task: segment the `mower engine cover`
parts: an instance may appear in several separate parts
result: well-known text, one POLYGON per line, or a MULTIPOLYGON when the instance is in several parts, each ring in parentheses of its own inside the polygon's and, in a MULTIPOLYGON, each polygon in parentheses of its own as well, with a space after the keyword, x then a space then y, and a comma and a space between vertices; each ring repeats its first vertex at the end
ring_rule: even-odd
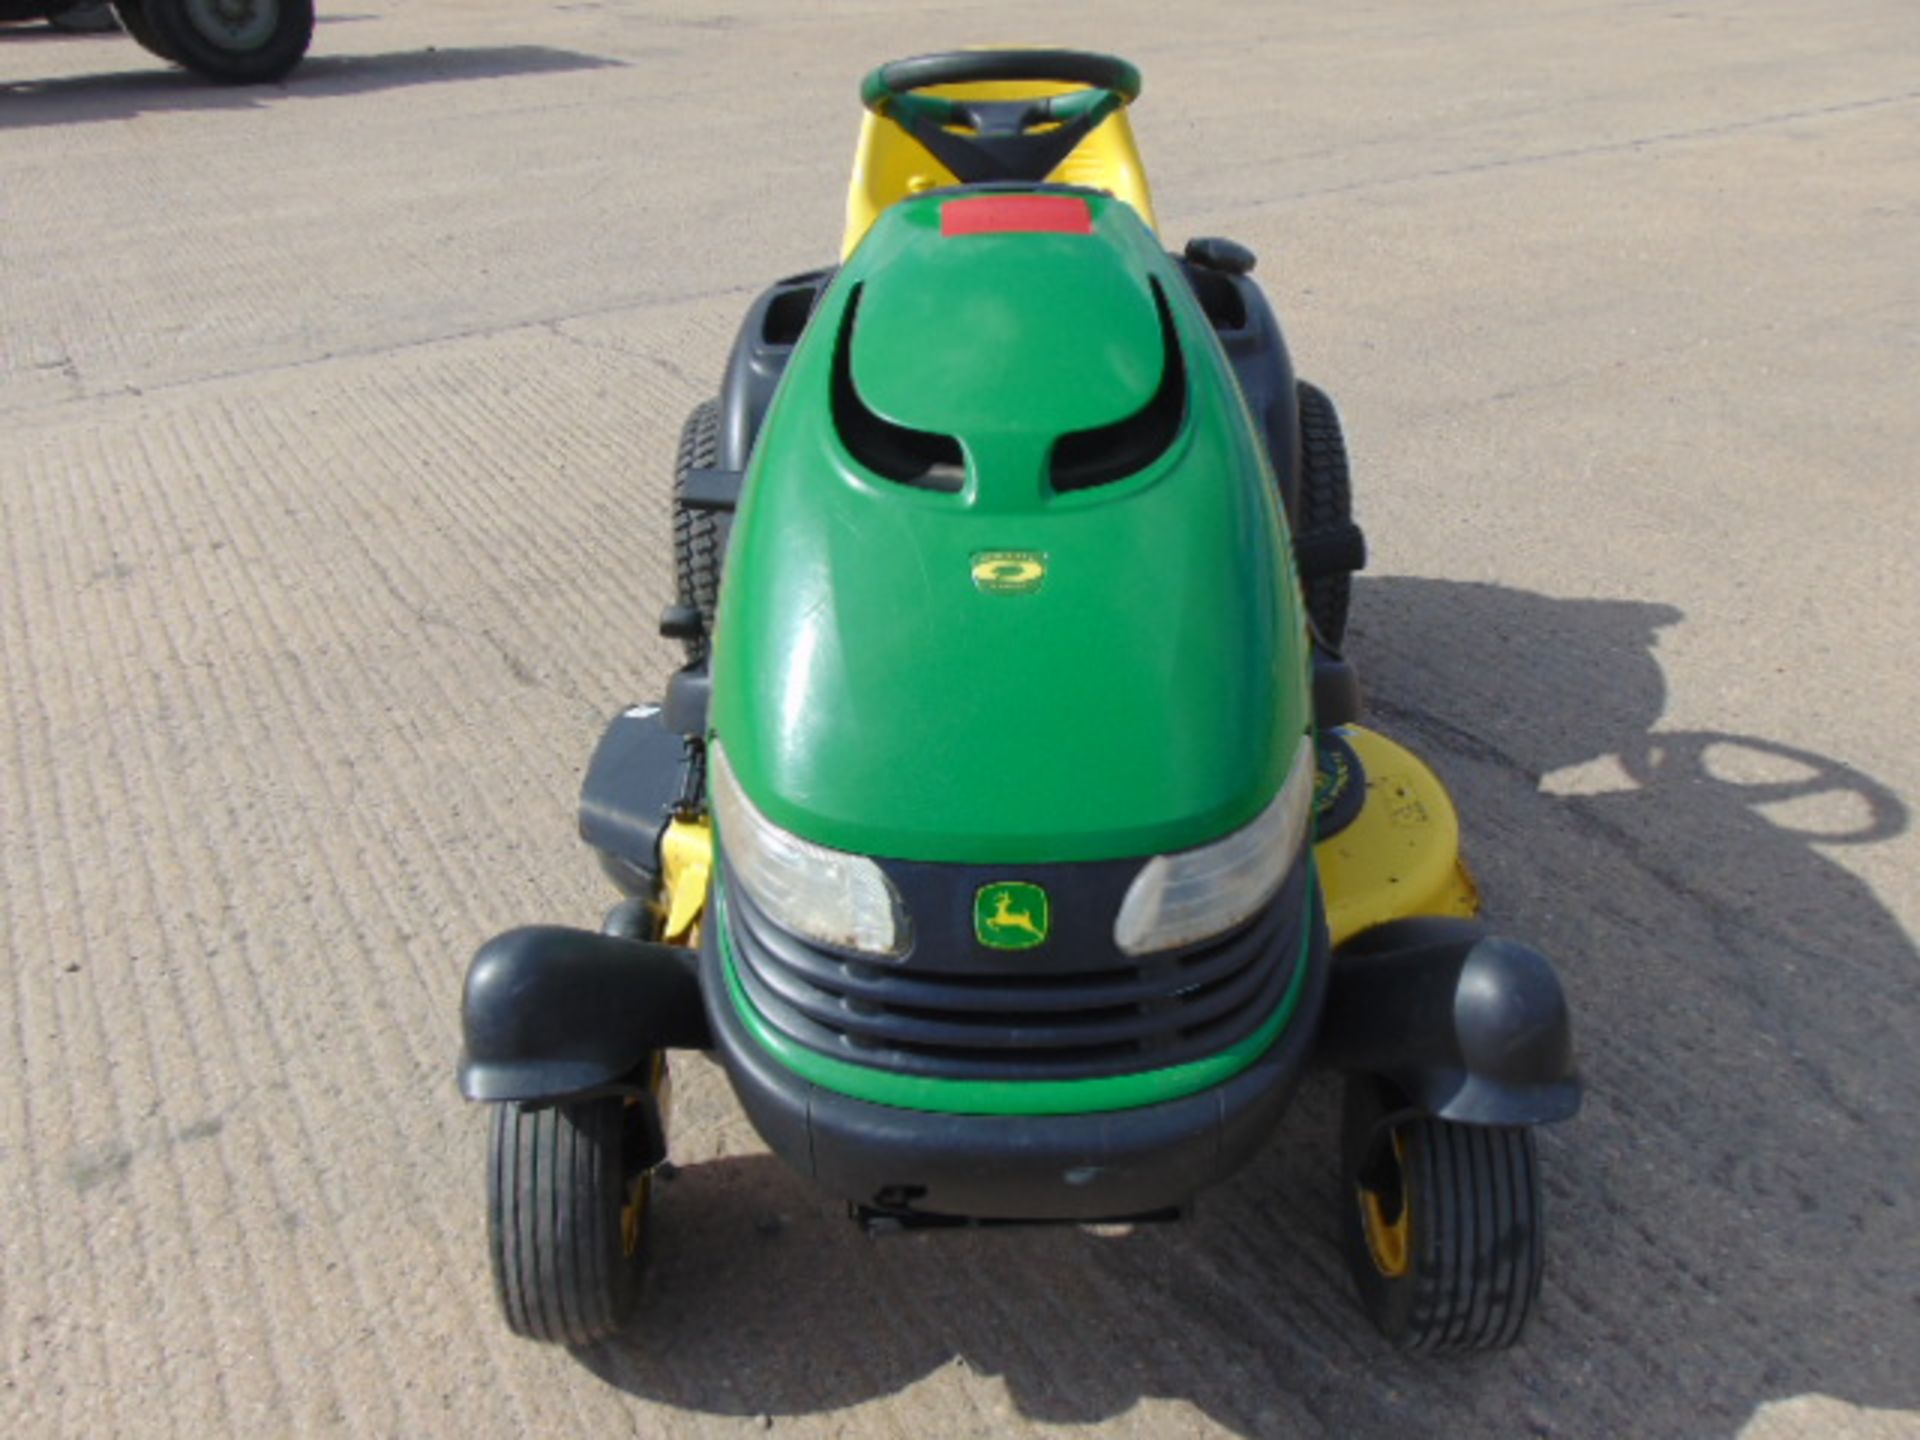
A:
POLYGON ((1003 865, 1138 857, 1205 844, 1250 821, 1275 797, 1310 723, 1305 628, 1275 487, 1228 365, 1186 282, 1131 207, 1092 192, 1012 193, 934 192, 889 208, 825 294, 792 359, 754 451, 733 534, 714 638, 713 728, 746 795, 773 823, 819 845, 877 858, 1003 865))
POLYGON ((1313 779, 1307 633, 1276 485, 1227 360, 1185 280, 1133 209, 1100 193, 1054 186, 969 186, 908 199, 885 211, 819 302, 769 409, 742 488, 714 629, 709 779, 720 862, 701 971, 714 1039, 745 1108, 778 1154, 871 1213, 1073 1220, 1164 1212, 1239 1166, 1265 1138, 1304 1067, 1327 984, 1327 940, 1307 841, 1313 779))

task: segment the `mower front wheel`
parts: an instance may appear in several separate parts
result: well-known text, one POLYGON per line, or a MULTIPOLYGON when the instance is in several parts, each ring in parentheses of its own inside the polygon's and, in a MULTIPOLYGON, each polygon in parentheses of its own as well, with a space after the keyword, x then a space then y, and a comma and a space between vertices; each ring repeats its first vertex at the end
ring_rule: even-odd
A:
POLYGON ((495 1106, 488 1157, 488 1215, 492 1266, 497 1295, 508 1327, 521 1337, 571 1346, 585 1346, 619 1331, 635 1310, 645 1258, 652 1185, 653 1141, 658 1125, 645 1112, 653 1097, 607 1097, 528 1108, 510 1102, 495 1106))
POLYGON ((1542 1274, 1541 1190, 1531 1128, 1469 1126, 1411 1112, 1390 1085, 1371 1076, 1355 1076, 1348 1081, 1342 1121, 1342 1206, 1348 1262, 1364 1308, 1385 1336, 1403 1350, 1432 1353, 1503 1349, 1518 1340, 1539 1290, 1542 1274))

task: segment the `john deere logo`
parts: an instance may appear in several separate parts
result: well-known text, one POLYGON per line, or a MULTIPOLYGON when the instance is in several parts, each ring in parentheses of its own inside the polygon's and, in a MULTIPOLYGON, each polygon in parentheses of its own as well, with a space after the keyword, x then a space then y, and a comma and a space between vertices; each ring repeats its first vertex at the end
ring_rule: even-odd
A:
POLYGON ((974 915, 976 935, 981 944, 990 948, 1012 950, 1031 948, 1044 942, 1049 932, 1050 919, 1047 894, 1039 886, 1024 882, 1000 882, 982 887, 977 891, 974 915))
POLYGON ((1025 593, 1037 590, 1044 580, 1047 568, 1045 555, 1039 552, 1025 551, 990 551, 976 553, 973 557, 971 577, 978 588, 987 593, 1025 593))

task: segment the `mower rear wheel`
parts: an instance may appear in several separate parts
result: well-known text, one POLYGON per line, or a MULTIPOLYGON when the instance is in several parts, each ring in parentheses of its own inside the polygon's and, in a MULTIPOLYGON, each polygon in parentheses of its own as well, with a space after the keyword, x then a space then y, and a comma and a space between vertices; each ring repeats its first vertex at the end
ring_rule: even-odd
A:
POLYGON ((702 621, 702 634, 684 641, 689 663, 698 663, 706 657, 716 609, 723 557, 719 520, 714 511, 687 507, 682 496, 689 471, 715 467, 719 454, 720 410, 718 400, 707 400, 697 405, 686 419, 680 439, 674 485, 673 515, 677 604, 698 610, 702 621))
MULTIPOLYGON (((1341 424, 1332 400, 1322 391, 1304 380, 1297 387, 1303 465, 1300 492, 1300 530, 1303 536, 1348 525, 1352 518, 1350 474, 1341 424)), ((1310 580, 1304 586, 1306 604, 1319 635, 1336 650, 1343 642, 1350 604, 1351 576, 1343 573, 1310 580)))
POLYGON ((490 1250, 497 1295, 509 1329, 521 1337, 581 1347, 616 1333, 634 1312, 646 1250, 652 1175, 644 1163, 649 1146, 645 1098, 607 1097, 528 1109, 509 1102, 495 1106, 488 1157, 490 1250))
POLYGON ((1342 1121, 1342 1207, 1348 1262, 1365 1309, 1381 1332, 1401 1349, 1429 1353, 1466 1352, 1506 1348, 1519 1338, 1541 1285, 1543 1256, 1540 1185, 1533 1135, 1529 1128, 1462 1125, 1411 1112, 1390 1085, 1371 1076, 1349 1078, 1342 1121))
POLYGON ((113 0, 115 11, 123 28, 143 48, 162 59, 172 62, 176 58, 160 39, 147 18, 143 0, 113 0))

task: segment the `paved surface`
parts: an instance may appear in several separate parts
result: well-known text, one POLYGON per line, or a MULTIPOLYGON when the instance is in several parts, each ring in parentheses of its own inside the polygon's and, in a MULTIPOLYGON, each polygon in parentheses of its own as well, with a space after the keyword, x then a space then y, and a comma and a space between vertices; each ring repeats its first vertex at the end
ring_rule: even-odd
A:
POLYGON ((1920 1434, 1919 869, 1915 837, 1920 401, 1920 16, 1906 0, 1308 6, 1104 5, 1034 28, 1031 7, 366 0, 327 8, 312 60, 284 89, 214 91, 154 64, 127 41, 0 32, 0 730, 0 1435, 808 1435, 1887 1436, 1920 1434), (589 921, 609 896, 571 835, 571 797, 602 717, 664 679, 665 482, 679 417, 709 389, 749 293, 833 251, 862 68, 893 53, 1029 35, 1108 47, 1141 61, 1149 86, 1137 119, 1168 234, 1230 233, 1254 245, 1305 369, 1343 402, 1377 563, 1357 595, 1354 649, 1384 724, 1427 749, 1458 790, 1494 918, 1563 958, 1593 1097, 1582 1119, 1545 1139, 1554 1244, 1543 1306, 1524 1349, 1466 1365, 1413 1364, 1381 1352, 1347 1296, 1334 1241, 1330 1087, 1310 1088, 1282 1139, 1184 1229, 863 1240, 759 1148, 712 1068, 684 1063, 649 1311, 629 1337, 584 1360, 511 1341, 493 1316, 481 1232, 482 1119, 454 1099, 455 1003, 465 955, 491 930, 535 918, 589 921))

